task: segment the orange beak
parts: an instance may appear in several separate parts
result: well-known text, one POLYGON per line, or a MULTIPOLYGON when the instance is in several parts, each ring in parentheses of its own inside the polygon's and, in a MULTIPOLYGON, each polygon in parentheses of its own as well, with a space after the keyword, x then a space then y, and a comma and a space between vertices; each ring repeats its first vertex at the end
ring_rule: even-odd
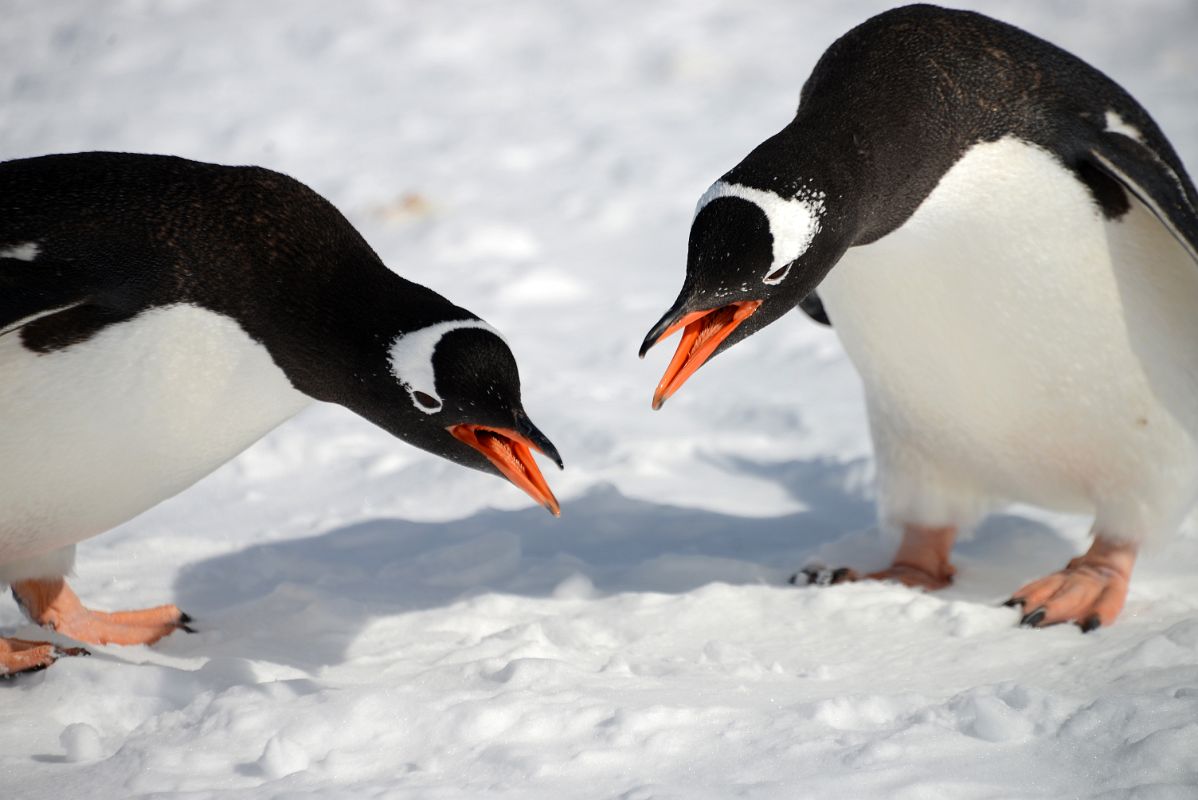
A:
POLYGON ((560 516, 560 506, 535 462, 531 452, 531 448, 548 456, 540 446, 515 430, 468 424, 459 424, 448 427, 449 431, 454 437, 479 451, 510 481, 525 492, 555 516, 560 516))
POLYGON ((757 310, 763 301, 753 300, 735 302, 718 308, 694 312, 684 316, 664 331, 653 343, 666 339, 679 329, 683 329, 683 334, 677 350, 658 385, 654 394, 652 407, 656 410, 697 370, 701 367, 720 345, 740 324, 757 310))

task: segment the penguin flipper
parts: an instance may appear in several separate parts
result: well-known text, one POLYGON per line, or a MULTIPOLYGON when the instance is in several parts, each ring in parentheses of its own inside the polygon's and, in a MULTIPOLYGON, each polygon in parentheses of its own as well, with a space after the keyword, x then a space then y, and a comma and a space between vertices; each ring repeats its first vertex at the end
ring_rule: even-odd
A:
POLYGON ((1148 147, 1128 136, 1111 132, 1101 136, 1098 144, 1089 150, 1094 166, 1118 182, 1146 206, 1160 221, 1194 260, 1198 264, 1198 197, 1184 173, 1180 174, 1148 147))
POLYGON ((74 307, 90 299, 98 288, 88 273, 74 264, 41 259, 31 262, 16 258, 0 257, 0 335, 6 334, 48 314, 74 307))
POLYGON ((52 333, 52 339, 84 339, 85 329, 102 327, 102 323, 120 320, 132 315, 107 306, 101 299, 105 294, 104 274, 108 274, 108 282, 114 285, 121 279, 114 274, 94 271, 74 262, 39 259, 33 262, 0 256, 0 336, 31 326, 47 329, 42 333, 52 333))
POLYGON ((831 327, 832 323, 826 312, 825 308, 821 300, 814 290, 800 301, 798 308, 802 311, 810 318, 819 324, 831 327))

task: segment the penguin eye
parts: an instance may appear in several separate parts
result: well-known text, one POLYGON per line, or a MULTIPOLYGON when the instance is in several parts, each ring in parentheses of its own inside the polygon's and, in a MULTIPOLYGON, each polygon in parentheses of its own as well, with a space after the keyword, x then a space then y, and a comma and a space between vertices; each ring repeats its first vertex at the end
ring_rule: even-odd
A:
POLYGON ((789 272, 794 263, 793 261, 768 274, 764 280, 765 283, 770 284, 774 284, 779 282, 785 278, 789 272))
POLYGON ((441 404, 439 400, 432 396, 424 392, 415 389, 412 393, 413 400, 425 409, 434 410, 439 410, 441 404))

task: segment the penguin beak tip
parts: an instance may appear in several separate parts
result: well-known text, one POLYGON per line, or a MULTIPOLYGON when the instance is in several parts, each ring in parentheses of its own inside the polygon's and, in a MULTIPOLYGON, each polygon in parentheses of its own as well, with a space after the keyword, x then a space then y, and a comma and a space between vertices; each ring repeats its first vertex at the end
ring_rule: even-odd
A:
POLYGON ((659 410, 666 400, 700 367, 713 355, 730 334, 762 305, 762 300, 737 301, 715 308, 691 312, 680 317, 668 315, 649 333, 655 342, 664 339, 680 329, 683 333, 677 350, 655 392, 653 400, 653 410, 659 410))

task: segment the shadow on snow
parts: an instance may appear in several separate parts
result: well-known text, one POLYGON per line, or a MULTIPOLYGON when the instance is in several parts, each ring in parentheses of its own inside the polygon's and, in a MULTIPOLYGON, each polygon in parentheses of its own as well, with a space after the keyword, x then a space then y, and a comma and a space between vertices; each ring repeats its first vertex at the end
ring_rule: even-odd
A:
MULTIPOLYGON (((784 584, 795 569, 812 560, 871 568, 885 563, 892 547, 875 530, 865 462, 800 461, 768 464, 737 460, 730 468, 775 480, 805 506, 805 511, 771 518, 742 517, 628 498, 606 484, 569 503, 561 520, 552 519, 538 508, 515 511, 485 511, 466 519, 433 523, 381 518, 331 529, 313 537, 260 545, 190 565, 182 569, 175 587, 176 602, 194 615, 209 635, 174 637, 159 646, 174 652, 263 659, 309 668, 340 662, 357 634, 371 619, 442 606, 490 591, 534 597, 548 596, 569 577, 583 574, 599 593, 638 592, 684 592, 711 582, 784 584)), ((1044 525, 1017 516, 992 517, 957 553, 966 561, 1009 560, 995 575, 1060 566, 1071 546, 1044 525)), ((992 601, 998 582, 961 580, 950 592, 959 598, 992 601)))

